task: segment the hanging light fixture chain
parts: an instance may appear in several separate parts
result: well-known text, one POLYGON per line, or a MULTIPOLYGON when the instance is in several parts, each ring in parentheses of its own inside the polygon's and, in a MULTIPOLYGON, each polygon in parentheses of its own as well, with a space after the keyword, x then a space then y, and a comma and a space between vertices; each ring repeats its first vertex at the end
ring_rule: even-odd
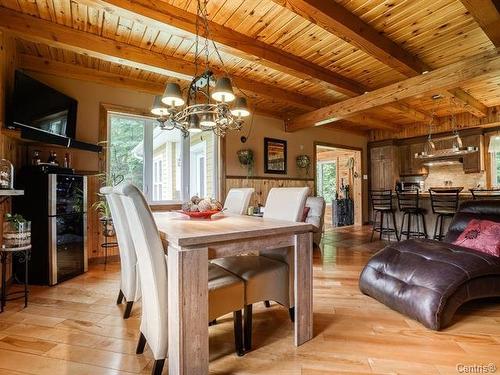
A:
MULTIPOLYGON (((188 88, 187 100, 183 99, 179 84, 171 82, 168 83, 163 96, 156 96, 151 112, 158 117, 162 130, 168 130, 179 129, 185 136, 203 131, 212 131, 218 136, 223 137, 229 130, 241 130, 244 122, 243 118, 250 115, 246 99, 242 96, 235 97, 229 73, 216 44, 211 40, 210 35, 208 12, 207 8, 208 0, 197 0, 197 7, 195 29, 194 64, 195 64, 194 75, 188 88), (211 42, 213 44, 216 55, 220 62, 225 75, 215 80, 214 72, 210 70, 211 42), (212 89, 214 80, 216 86, 212 89), (204 62, 203 72, 201 69, 204 62)), ((238 87, 239 91, 245 96, 249 96, 238 87)))

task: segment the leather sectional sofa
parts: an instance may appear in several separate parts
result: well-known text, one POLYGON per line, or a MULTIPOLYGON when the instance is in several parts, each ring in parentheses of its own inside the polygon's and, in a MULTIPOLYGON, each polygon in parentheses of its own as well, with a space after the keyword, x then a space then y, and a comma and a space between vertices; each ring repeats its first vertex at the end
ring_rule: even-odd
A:
POLYGON ((451 244, 464 230, 470 220, 475 219, 500 222, 500 201, 470 201, 462 204, 450 225, 449 230, 443 242, 424 239, 414 239, 390 244, 373 256, 362 271, 359 282, 360 291, 372 297, 391 308, 420 322, 430 329, 439 330, 450 324, 457 309, 466 302, 475 299, 500 296, 500 258, 478 251, 451 244))

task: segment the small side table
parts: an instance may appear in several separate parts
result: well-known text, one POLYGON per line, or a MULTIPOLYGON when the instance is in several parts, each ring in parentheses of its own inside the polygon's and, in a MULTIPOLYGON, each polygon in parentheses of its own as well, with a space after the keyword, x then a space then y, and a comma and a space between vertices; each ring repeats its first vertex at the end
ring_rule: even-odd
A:
POLYGON ((31 245, 22 247, 9 248, 1 247, 0 250, 0 258, 2 271, 1 290, 0 312, 3 312, 7 301, 19 299, 24 298, 26 308, 28 304, 28 266, 30 255, 31 245), (6 264, 7 266, 9 255, 12 262, 14 258, 14 253, 24 252, 24 254, 20 257, 19 261, 25 263, 24 290, 7 293, 6 286, 6 264), (17 296, 15 297, 7 298, 10 296, 17 296), (19 297, 18 294, 22 294, 19 297))

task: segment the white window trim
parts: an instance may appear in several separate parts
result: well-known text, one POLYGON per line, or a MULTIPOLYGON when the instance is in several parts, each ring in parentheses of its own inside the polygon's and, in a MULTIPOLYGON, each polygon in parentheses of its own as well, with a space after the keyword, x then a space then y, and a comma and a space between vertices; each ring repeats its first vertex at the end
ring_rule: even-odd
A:
POLYGON ((163 194, 164 177, 163 174, 163 156, 161 155, 153 158, 153 174, 152 179, 153 191, 152 193, 154 198, 154 189, 157 188, 159 192, 159 195, 162 196, 163 194), (155 164, 156 166, 156 171, 155 168, 155 164))
POLYGON ((491 175, 491 187, 494 188, 500 187, 500 183, 497 182, 500 176, 497 176, 497 154, 499 153, 492 153, 491 155, 490 153, 491 164, 490 162, 491 171, 490 169, 491 175))
MULTIPOLYGON (((143 181, 144 193, 150 205, 176 205, 182 203, 190 198, 190 137, 182 137, 181 146, 181 200, 172 200, 152 201, 153 187, 148 184, 153 184, 153 152, 144 152, 144 170, 143 181)), ((215 199, 219 193, 219 176, 220 170, 218 161, 221 153, 220 146, 220 142, 217 136, 214 136, 213 169, 213 192, 215 199)), ((155 118, 142 115, 137 115, 129 113, 116 111, 107 111, 107 127, 108 141, 110 133, 111 116, 115 115, 127 117, 136 117, 149 119, 154 122, 155 118)), ((144 126, 144 150, 153 148, 153 126, 144 126)), ((109 174, 110 162, 110 153, 106 153, 106 165, 107 171, 109 174)))

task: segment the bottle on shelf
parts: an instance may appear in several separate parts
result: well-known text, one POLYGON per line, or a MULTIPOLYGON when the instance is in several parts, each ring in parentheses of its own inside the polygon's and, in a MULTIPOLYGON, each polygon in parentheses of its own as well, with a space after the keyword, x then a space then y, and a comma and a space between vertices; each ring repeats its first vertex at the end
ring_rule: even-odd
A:
POLYGON ((48 163, 52 164, 59 165, 59 162, 57 160, 57 154, 55 152, 51 151, 49 153, 49 157, 47 161, 48 163))
POLYGON ((70 162, 70 157, 69 153, 65 153, 63 164, 63 167, 66 168, 70 168, 71 160, 70 162))
POLYGON ((41 163, 40 152, 41 151, 35 150, 33 152, 32 161, 32 165, 39 165, 41 163))

